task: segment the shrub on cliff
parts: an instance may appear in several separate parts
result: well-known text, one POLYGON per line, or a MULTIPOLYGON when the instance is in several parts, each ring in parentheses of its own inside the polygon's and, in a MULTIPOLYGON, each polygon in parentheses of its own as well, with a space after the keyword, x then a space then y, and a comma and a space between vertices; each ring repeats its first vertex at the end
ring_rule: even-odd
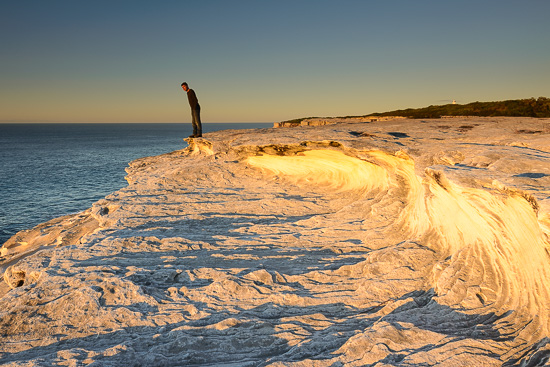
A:
POLYGON ((494 102, 475 102, 463 105, 457 104, 452 104, 432 106, 416 109, 407 109, 371 114, 375 116, 404 116, 410 118, 439 118, 442 116, 498 116, 521 117, 529 117, 550 118, 550 98, 540 97, 537 99, 533 98, 518 100, 510 100, 494 102))

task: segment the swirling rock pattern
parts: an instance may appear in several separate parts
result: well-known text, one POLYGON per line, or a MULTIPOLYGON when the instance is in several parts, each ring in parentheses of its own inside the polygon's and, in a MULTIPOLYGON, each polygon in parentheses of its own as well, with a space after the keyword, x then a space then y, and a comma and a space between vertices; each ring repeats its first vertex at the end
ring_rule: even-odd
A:
POLYGON ((7 365, 95 365, 343 366, 434 365, 455 366, 545 365, 550 357, 549 279, 550 189, 550 138, 547 133, 525 134, 546 121, 514 118, 473 118, 442 120, 405 120, 260 130, 227 130, 189 141, 187 149, 132 162, 127 170, 129 186, 110 195, 83 213, 58 219, 20 233, 4 244, 0 258, 5 285, 0 288, 0 363, 7 365))

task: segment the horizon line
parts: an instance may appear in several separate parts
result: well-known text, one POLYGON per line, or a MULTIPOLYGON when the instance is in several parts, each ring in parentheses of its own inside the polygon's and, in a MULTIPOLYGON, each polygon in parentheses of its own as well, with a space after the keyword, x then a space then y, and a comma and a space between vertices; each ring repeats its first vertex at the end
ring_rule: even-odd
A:
MULTIPOLYGON (((0 121, 0 124, 143 124, 152 124, 156 123, 161 124, 191 124, 191 122, 129 122, 121 122, 113 121, 109 122, 101 121, 77 121, 79 122, 71 121, 0 121)), ((273 123, 273 121, 253 121, 255 122, 247 121, 232 121, 228 122, 202 122, 202 124, 211 124, 216 123, 220 124, 243 123, 257 124, 258 123, 273 123)))

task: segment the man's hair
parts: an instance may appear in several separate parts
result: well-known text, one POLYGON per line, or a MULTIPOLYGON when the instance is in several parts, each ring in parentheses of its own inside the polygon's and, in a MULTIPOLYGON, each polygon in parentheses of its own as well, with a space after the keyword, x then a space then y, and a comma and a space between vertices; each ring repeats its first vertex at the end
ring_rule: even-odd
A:
POLYGON ((180 86, 185 86, 183 85, 187 86, 189 85, 185 82, 184 82, 180 84, 182 85, 180 86))

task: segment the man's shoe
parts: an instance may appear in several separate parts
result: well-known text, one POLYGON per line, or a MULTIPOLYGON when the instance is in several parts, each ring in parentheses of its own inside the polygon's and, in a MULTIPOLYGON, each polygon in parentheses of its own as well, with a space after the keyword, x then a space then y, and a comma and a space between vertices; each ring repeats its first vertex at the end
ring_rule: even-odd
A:
POLYGON ((195 135, 191 135, 187 138, 195 138, 196 136, 195 135))

